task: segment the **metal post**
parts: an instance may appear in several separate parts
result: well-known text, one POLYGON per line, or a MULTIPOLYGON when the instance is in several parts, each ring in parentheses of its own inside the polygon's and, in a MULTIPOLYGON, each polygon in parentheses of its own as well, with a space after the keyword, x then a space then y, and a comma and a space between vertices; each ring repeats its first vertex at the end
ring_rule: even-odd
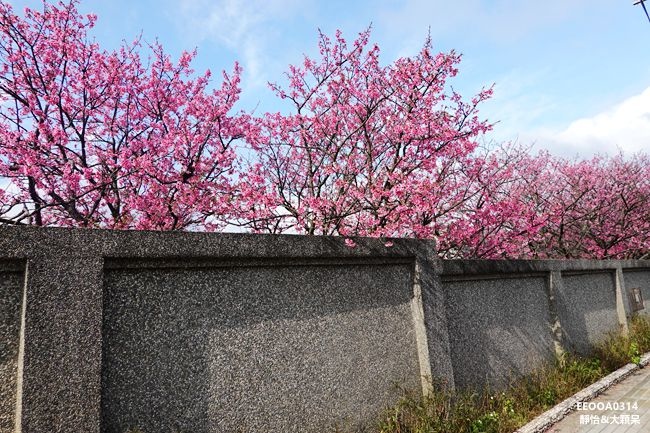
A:
POLYGON ((647 0, 638 0, 632 4, 635 4, 633 5, 641 4, 642 7, 647 17, 649 22, 650 22, 650 15, 645 5, 645 1, 647 0))

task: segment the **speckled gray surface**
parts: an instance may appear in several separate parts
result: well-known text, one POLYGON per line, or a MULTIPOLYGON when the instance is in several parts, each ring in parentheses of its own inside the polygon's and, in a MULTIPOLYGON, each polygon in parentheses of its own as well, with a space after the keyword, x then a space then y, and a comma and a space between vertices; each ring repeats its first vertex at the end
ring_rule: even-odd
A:
MULTIPOLYGON (((16 368, 22 377, 22 431, 32 433, 113 433, 130 426, 146 427, 145 433, 163 433, 174 428, 191 432, 248 431, 322 431, 322 427, 339 421, 351 425, 365 421, 396 396, 392 381, 416 389, 423 374, 481 387, 485 377, 498 382, 515 371, 523 371, 553 352, 551 329, 545 337, 542 328, 557 319, 570 343, 587 345, 617 322, 613 272, 623 267, 626 286, 642 285, 646 294, 650 261, 437 261, 433 242, 394 238, 392 248, 379 239, 355 238, 356 248, 346 247, 343 238, 230 234, 141 232, 0 226, 0 264, 11 260, 26 263, 25 290, 24 362, 16 368), (551 274, 568 276, 553 288, 556 299, 551 303, 540 284, 551 274), (458 280, 443 291, 441 279, 489 280, 488 284, 458 280), (498 283, 497 274, 509 275, 498 283)), ((6 297, 2 308, 13 303, 6 297)))
POLYGON ((81 431, 85 433, 99 433, 100 402, 102 289, 101 280, 103 261, 100 257, 80 257, 64 250, 58 254, 30 258, 27 263, 25 328, 24 333, 24 353, 22 400, 22 431, 26 433, 35 432, 67 433, 81 431))
POLYGON ((601 341, 608 332, 617 330, 619 326, 616 307, 615 276, 614 272, 579 273, 563 272, 561 282, 556 289, 557 309, 558 315, 562 325, 565 348, 587 356, 592 353, 593 345, 601 341))
POLYGON ((412 293, 412 266, 403 264, 325 265, 230 267, 187 269, 142 269, 112 270, 105 273, 103 404, 103 432, 123 433, 127 428, 137 426, 147 432, 179 432, 282 431, 305 432, 327 431, 334 423, 370 421, 386 406, 396 401, 398 394, 395 384, 417 389, 419 370, 409 301, 412 293))
MULTIPOLYGON (((349 416, 351 425, 366 419, 393 391, 381 387, 391 381, 418 388, 421 372, 413 328, 413 267, 416 261, 432 255, 433 242, 395 239, 391 247, 384 246, 384 240, 356 238, 357 248, 346 247, 343 238, 230 234, 141 232, 0 226, 0 259, 27 260, 26 286, 25 347, 22 394, 22 432, 100 432, 102 420, 112 423, 113 393, 102 389, 102 339, 106 353, 105 386, 120 385, 119 379, 111 383, 111 336, 111 325, 102 329, 104 309, 103 296, 108 295, 107 315, 120 297, 103 288, 104 274, 138 272, 164 275, 171 267, 192 285, 218 259, 218 281, 222 281, 224 268, 246 266, 290 276, 295 283, 273 279, 273 291, 265 282, 267 278, 252 271, 243 274, 258 276, 252 286, 268 304, 247 317, 245 303, 221 310, 225 317, 238 317, 242 325, 209 327, 218 319, 199 306, 184 316, 168 308, 170 324, 152 321, 158 346, 127 347, 157 362, 139 363, 133 356, 115 362, 134 362, 134 372, 160 375, 155 392, 122 383, 131 393, 144 392, 147 396, 116 416, 119 422, 134 412, 142 416, 145 423, 163 416, 165 421, 197 424, 201 419, 213 422, 196 427, 195 431, 220 431, 218 425, 222 412, 253 426, 264 425, 267 408, 275 408, 268 425, 283 417, 283 422, 298 422, 312 412, 303 410, 301 389, 312 392, 312 410, 322 406, 322 414, 331 414, 330 423, 349 416), (248 357, 229 362, 230 350, 243 350, 248 357), (271 370, 254 370, 261 360, 267 360, 271 370), (271 389, 284 390, 285 400, 276 399, 271 389), (209 380, 225 373, 223 384, 209 380), (312 295, 309 299, 301 297, 301 289, 312 295), (253 392, 261 385, 259 391, 270 392, 266 396, 253 392), (295 299, 283 294, 288 289, 295 299), (240 349, 233 341, 243 341, 240 349), (273 297, 263 298, 267 290, 273 297), (105 413, 101 414, 103 396, 105 413)), ((137 335, 147 335, 147 329, 127 332, 125 341, 137 342, 137 335)), ((213 296, 219 285, 211 286, 196 299, 213 296)), ((139 374, 121 370, 138 384, 139 374)), ((161 285, 162 289, 177 290, 187 286, 161 285)))
POLYGON ((429 363, 431 368, 429 380, 433 379, 442 381, 451 389, 455 388, 452 360, 450 353, 450 336, 448 330, 450 321, 456 320, 453 316, 449 316, 445 304, 445 298, 440 277, 440 262, 432 253, 419 263, 419 273, 418 278, 421 286, 424 322, 427 341, 427 347, 429 363))
POLYGON ((20 325, 20 320, 24 279, 24 273, 16 263, 4 263, 0 261, 0 433, 12 433, 14 429, 16 405, 16 386, 20 325))
MULTIPOLYGON (((624 270, 624 278, 626 291, 628 291, 633 288, 637 288, 641 289, 645 309, 638 312, 637 314, 650 315, 650 269, 646 269, 644 270, 624 270)), ((624 296, 628 296, 626 292, 624 296)))
POLYGON ((545 276, 514 278, 497 277, 478 279, 443 279, 451 345, 451 354, 456 385, 460 387, 479 387, 487 383, 497 387, 505 385, 512 378, 526 374, 542 363, 553 359, 554 352, 545 276))

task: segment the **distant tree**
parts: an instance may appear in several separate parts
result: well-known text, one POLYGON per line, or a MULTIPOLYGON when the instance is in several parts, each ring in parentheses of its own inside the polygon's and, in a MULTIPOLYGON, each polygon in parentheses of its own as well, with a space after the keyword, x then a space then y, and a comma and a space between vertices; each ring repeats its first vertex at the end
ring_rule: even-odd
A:
POLYGON ((650 251, 650 160, 646 154, 639 153, 626 159, 620 154, 613 157, 598 156, 588 160, 573 161, 541 154, 536 157, 529 157, 517 167, 526 182, 520 196, 522 207, 537 215, 543 223, 537 237, 530 239, 531 255, 538 257, 563 258, 647 258, 650 251))
MULTIPOLYGON (((529 241, 535 238, 544 223, 544 216, 533 212, 521 199, 524 187, 519 169, 528 156, 527 149, 515 145, 507 144, 491 149, 480 149, 473 154, 469 164, 460 169, 461 177, 458 187, 468 192, 465 199, 439 222, 440 228, 437 234, 439 255, 448 258, 485 258, 524 257, 530 254, 529 241)), ((444 190, 440 192, 444 201, 444 190)))
POLYGON ((26 9, 24 18, 15 15, 9 2, 0 1, 0 177, 11 182, 0 195, 0 216, 5 222, 41 225, 70 225, 88 227, 150 229, 215 228, 223 225, 233 190, 233 176, 236 162, 233 141, 243 136, 245 123, 242 117, 228 115, 239 94, 240 69, 236 64, 232 75, 223 75, 224 81, 218 90, 208 91, 210 71, 195 79, 190 65, 195 53, 184 52, 175 65, 157 42, 149 46, 149 58, 143 61, 139 53, 143 44, 138 40, 115 51, 105 51, 87 35, 97 19, 92 15, 82 16, 77 10, 78 0, 54 6, 44 2, 42 11, 26 9))

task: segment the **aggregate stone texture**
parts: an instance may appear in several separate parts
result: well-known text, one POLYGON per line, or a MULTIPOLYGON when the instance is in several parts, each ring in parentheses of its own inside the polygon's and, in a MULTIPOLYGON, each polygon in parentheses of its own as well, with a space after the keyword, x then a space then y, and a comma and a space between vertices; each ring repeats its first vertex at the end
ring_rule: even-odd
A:
POLYGON ((443 279, 452 361, 456 388, 481 388, 488 384, 497 388, 505 385, 512 379, 526 374, 542 363, 553 359, 554 353, 546 281, 543 276, 537 277, 461 279, 443 279))
POLYGON ((68 433, 72 432, 99 433, 100 416, 101 352, 102 275, 103 261, 100 257, 77 257, 70 252, 66 254, 47 255, 28 260, 25 285, 26 289, 24 339, 25 354, 23 363, 21 428, 23 433, 68 433))
POLYGON ((619 327, 616 304, 615 274, 611 272, 589 273, 575 273, 563 272, 561 282, 556 289, 557 311, 563 332, 563 341, 565 348, 586 356, 592 353, 594 345, 599 343, 609 332, 616 331, 619 327))
POLYGON ((626 270, 623 272, 626 291, 623 296, 628 296, 627 291, 633 288, 640 288, 644 303, 644 310, 640 310, 637 314, 650 315, 650 269, 642 270, 626 270))
POLYGON ((139 425, 144 433, 245 431, 329 431, 333 422, 351 431, 401 395, 394 384, 417 390, 422 374, 454 381, 497 381, 518 368, 546 344, 550 358, 554 347, 540 337, 540 323, 558 318, 568 343, 590 345, 590 339, 618 325, 615 303, 614 273, 623 268, 627 286, 647 281, 650 260, 534 260, 503 261, 485 260, 437 261, 434 241, 394 238, 389 248, 384 239, 354 238, 356 248, 348 248, 341 237, 133 231, 0 226, 0 327, 0 337, 15 322, 3 313, 6 305, 17 302, 4 294, 11 285, 25 290, 24 311, 21 415, 17 420, 23 433, 120 432, 139 425), (514 281, 528 275, 566 274, 568 284, 552 277, 555 300, 542 309, 538 290, 525 294, 512 291, 541 286, 539 281, 516 285, 514 281), (460 283, 458 293, 442 288, 440 276, 464 279, 493 279, 480 294, 460 283), (487 368, 476 360, 492 356, 487 368))
POLYGON ((174 269, 155 267, 105 270, 104 281, 102 404, 102 433, 123 433, 134 426, 147 433, 193 432, 329 432, 336 426, 353 429, 376 420, 379 413, 397 400, 401 392, 396 385, 417 390, 421 383, 411 305, 413 285, 413 266, 408 264, 308 264, 292 265, 290 261, 282 265, 247 265, 174 269))
POLYGON ((0 261, 0 433, 13 433, 14 429, 16 405, 16 392, 17 366, 20 330, 20 320, 24 279, 24 272, 5 269, 0 261))

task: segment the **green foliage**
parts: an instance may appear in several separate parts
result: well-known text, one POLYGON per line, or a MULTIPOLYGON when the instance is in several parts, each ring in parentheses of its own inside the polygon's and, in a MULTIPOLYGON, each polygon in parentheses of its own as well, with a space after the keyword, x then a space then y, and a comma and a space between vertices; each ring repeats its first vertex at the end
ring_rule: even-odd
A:
POLYGON ((480 418, 472 422, 471 427, 471 433, 485 433, 496 432, 498 427, 499 421, 499 415, 496 411, 491 411, 484 415, 480 418))
POLYGON ((611 333, 595 348, 595 355, 602 360, 604 366, 609 370, 613 370, 628 363, 640 364, 641 354, 650 351, 650 320, 643 316, 634 316, 630 322, 628 335, 623 337, 620 333, 611 333))
POLYGON ((641 354, 650 351, 650 321, 642 317, 633 317, 627 337, 619 333, 611 333, 597 346, 594 357, 586 358, 565 354, 554 363, 542 367, 526 377, 512 382, 504 391, 496 393, 487 388, 481 391, 463 390, 453 394, 440 384, 435 384, 433 394, 423 398, 407 393, 395 407, 387 412, 378 427, 380 433, 511 433, 541 413, 618 368, 630 362, 640 363, 641 354))
POLYGON ((628 356, 631 362, 635 364, 640 364, 641 358, 641 354, 639 350, 638 344, 635 342, 631 342, 630 345, 628 352, 628 356))

